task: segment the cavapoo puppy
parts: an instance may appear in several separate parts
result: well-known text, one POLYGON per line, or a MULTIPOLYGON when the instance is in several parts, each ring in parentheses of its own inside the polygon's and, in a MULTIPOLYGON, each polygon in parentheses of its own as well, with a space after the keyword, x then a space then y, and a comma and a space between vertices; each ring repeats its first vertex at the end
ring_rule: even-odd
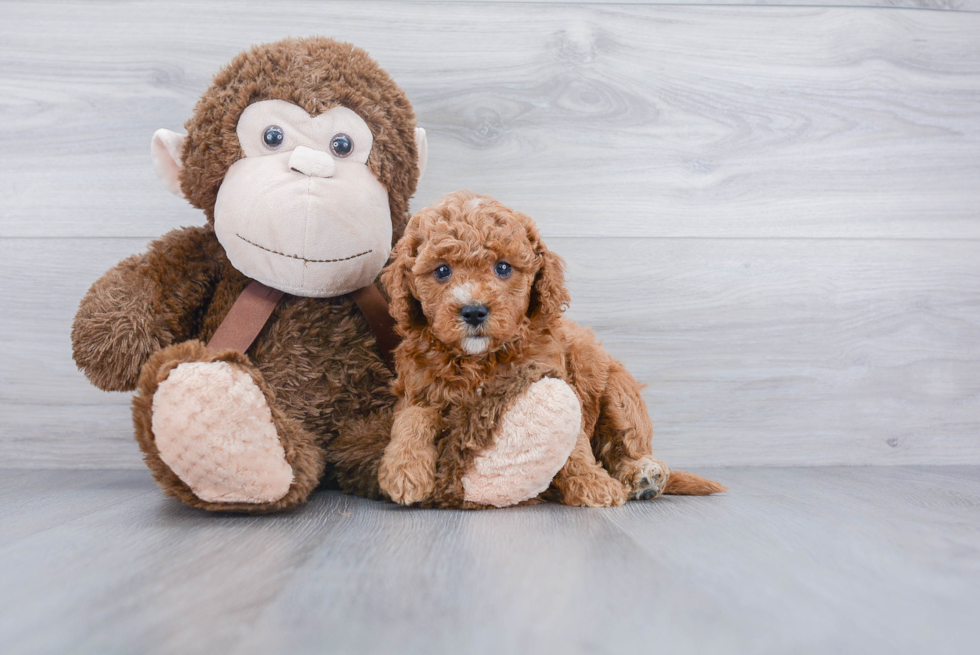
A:
POLYGON ((545 247, 532 220, 488 197, 463 191, 450 194, 412 217, 381 279, 391 297, 391 311, 403 340, 395 353, 397 403, 392 433, 378 472, 381 488, 394 502, 440 507, 507 506, 539 497, 567 504, 598 507, 621 505, 628 499, 650 499, 662 493, 704 495, 726 490, 720 484, 683 471, 671 471, 652 456, 652 425, 636 380, 602 348, 592 333, 561 316, 569 300, 564 281, 562 260, 545 247))

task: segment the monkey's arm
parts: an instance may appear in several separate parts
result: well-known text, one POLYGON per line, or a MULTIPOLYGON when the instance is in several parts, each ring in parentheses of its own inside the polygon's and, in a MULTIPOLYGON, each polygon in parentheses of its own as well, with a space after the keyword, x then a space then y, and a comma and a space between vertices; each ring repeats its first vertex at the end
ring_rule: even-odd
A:
POLYGON ((386 447, 379 469, 379 483, 382 490, 394 501, 406 505, 420 502, 432 493, 435 484, 436 462, 438 455, 435 445, 435 440, 438 433, 440 417, 438 411, 431 407, 411 404, 403 398, 396 406, 390 441, 386 447))
POLYGON ((200 309, 212 294, 217 272, 220 247, 211 227, 193 227, 173 231, 152 243, 146 253, 124 259, 94 283, 82 300, 72 327, 73 356, 76 363, 94 385, 106 391, 127 391, 135 389, 141 368, 153 353, 170 344, 188 339, 196 326, 200 309))

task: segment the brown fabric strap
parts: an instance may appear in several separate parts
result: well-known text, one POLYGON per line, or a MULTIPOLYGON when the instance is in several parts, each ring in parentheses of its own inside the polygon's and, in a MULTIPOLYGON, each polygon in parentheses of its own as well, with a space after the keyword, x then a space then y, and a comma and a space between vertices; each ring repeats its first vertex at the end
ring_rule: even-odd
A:
MULTIPOLYGON (((230 349, 245 353, 262 330, 284 293, 253 280, 238 297, 207 345, 207 349, 211 351, 230 349)), ((365 317, 386 363, 393 369, 393 349, 401 342, 394 329, 394 320, 390 315, 387 300, 373 284, 350 293, 351 297, 365 317)))
POLYGON ((367 321, 376 339, 377 344, 382 355, 389 367, 394 370, 393 352, 401 340, 394 329, 395 321, 390 315, 388 303, 376 286, 372 284, 355 291, 350 294, 352 298, 367 321))
POLYGON ((207 345, 207 349, 211 351, 231 349, 245 354, 265 325, 284 293, 253 280, 241 293, 207 345))

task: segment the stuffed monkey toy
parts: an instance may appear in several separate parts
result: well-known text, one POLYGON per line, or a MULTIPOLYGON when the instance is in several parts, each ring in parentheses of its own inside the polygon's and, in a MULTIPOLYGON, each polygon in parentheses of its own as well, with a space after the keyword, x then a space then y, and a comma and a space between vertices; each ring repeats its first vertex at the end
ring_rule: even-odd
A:
POLYGON ((377 468, 391 429, 392 377, 386 358, 395 343, 385 300, 374 284, 407 220, 409 202, 426 162, 426 141, 407 96, 364 50, 326 38, 306 38, 261 45, 239 55, 213 79, 186 125, 186 136, 159 129, 150 148, 156 172, 168 189, 204 212, 207 225, 174 230, 151 244, 147 252, 122 261, 97 281, 83 298, 72 329, 74 361, 94 385, 106 391, 138 390, 132 405, 136 436, 153 476, 167 494, 203 509, 260 512, 286 509, 302 503, 327 474, 346 492, 378 497, 377 468))

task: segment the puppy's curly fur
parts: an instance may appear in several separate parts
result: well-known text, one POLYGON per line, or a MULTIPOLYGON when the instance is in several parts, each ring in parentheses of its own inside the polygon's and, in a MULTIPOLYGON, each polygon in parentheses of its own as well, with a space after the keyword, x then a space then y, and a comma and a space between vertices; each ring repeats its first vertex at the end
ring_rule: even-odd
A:
POLYGON ((393 387, 399 399, 392 436, 379 471, 380 486, 397 502, 447 507, 466 507, 460 480, 476 458, 492 444, 493 431, 503 413, 531 384, 545 376, 565 380, 575 392, 582 407, 582 429, 572 453, 545 496, 572 505, 606 506, 623 504, 628 498, 647 499, 665 493, 704 495, 726 490, 722 485, 679 470, 672 473, 652 456, 652 426, 637 381, 601 347, 592 333, 561 316, 569 301, 561 258, 546 248, 532 219, 486 196, 460 190, 412 216, 382 278, 391 299, 391 311, 403 340, 395 353, 397 378, 393 387), (486 321, 472 326, 460 316, 463 306, 486 308, 486 321))

